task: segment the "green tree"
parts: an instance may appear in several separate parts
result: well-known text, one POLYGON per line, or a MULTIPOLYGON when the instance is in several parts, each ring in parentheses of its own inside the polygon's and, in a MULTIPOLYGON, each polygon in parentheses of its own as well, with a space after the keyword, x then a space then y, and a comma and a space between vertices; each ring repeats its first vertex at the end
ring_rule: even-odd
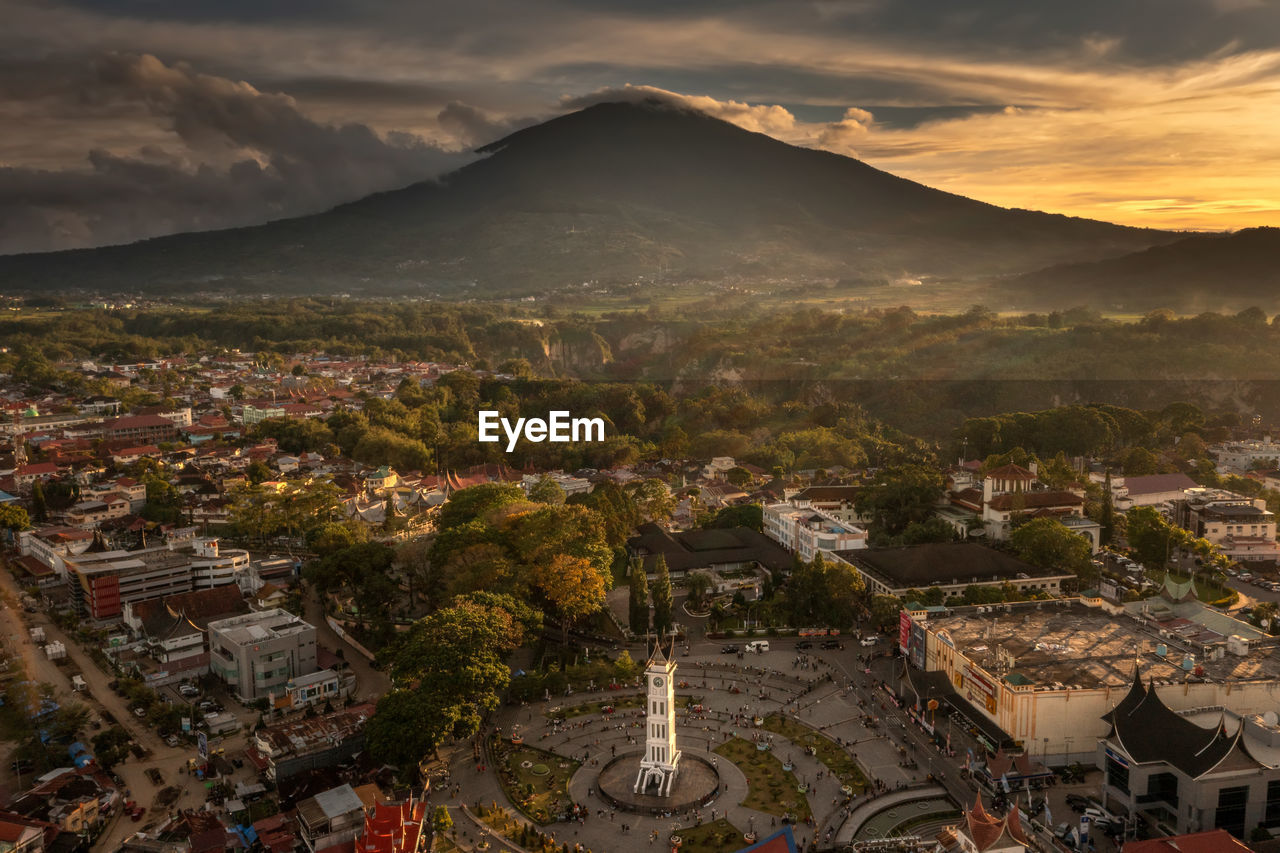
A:
POLYGON ((714 516, 703 523, 702 527, 717 529, 724 528, 747 527, 760 533, 763 529, 763 507, 758 504, 743 504, 721 508, 714 516))
POLYGON ((68 742, 76 739, 82 730, 87 726, 90 716, 90 709, 82 703, 72 701, 61 705, 46 724, 45 728, 52 739, 61 742, 68 742))
POLYGON ((1123 462, 1123 468, 1125 476, 1140 476, 1157 474, 1159 466, 1159 461, 1153 453, 1144 447, 1134 447, 1125 456, 1123 462))
POLYGON ((558 505, 564 504, 566 500, 566 492, 554 479, 544 474, 529 490, 528 495, 529 500, 539 503, 558 505))
POLYGON ((128 747, 131 741, 131 737, 128 731, 119 726, 113 726, 93 736, 92 742, 94 758, 103 767, 110 768, 126 759, 128 755, 128 747))
POLYGON ((796 558, 785 586, 785 594, 792 624, 798 626, 814 625, 825 621, 826 602, 825 561, 820 553, 815 556, 814 560, 806 562, 796 558))
POLYGON ((13 502, 0 505, 0 529, 5 529, 15 532, 26 530, 30 525, 30 519, 27 510, 13 502))
POLYGON ((658 637, 662 638, 671 628, 673 621, 672 611, 673 603, 673 594, 671 581, 667 564, 664 556, 658 555, 655 561, 655 580, 651 591, 653 607, 653 626, 658 637))
POLYGON ((1066 570, 1083 579, 1092 577, 1091 546, 1087 538, 1070 530, 1055 518, 1036 518, 1018 527, 1010 535, 1010 544, 1020 558, 1032 565, 1044 568, 1066 570))
POLYGON ((865 596, 866 589, 865 582, 856 569, 843 562, 831 562, 824 567, 824 583, 826 590, 826 620, 831 626, 846 630, 854 624, 858 610, 865 596))
POLYGON ((435 808, 432 819, 432 827, 434 832, 438 834, 443 834, 448 832, 454 825, 447 806, 441 805, 435 808))
POLYGON ((586 558, 567 554, 557 554, 547 563, 534 564, 542 570, 535 573, 533 583, 558 616, 562 630, 562 645, 567 645, 569 632, 572 626, 585 617, 600 610, 604 604, 607 587, 606 572, 586 558))
POLYGON ((631 565, 629 581, 629 626, 632 632, 638 636, 646 634, 649 629, 650 614, 649 609, 649 592, 646 573, 641 560, 634 560, 631 565))
POLYGON ((31 503, 32 507, 32 516, 35 522, 42 524, 48 522, 48 511, 47 502, 42 481, 38 479, 33 482, 31 503))
POLYGON ((369 535, 367 527, 357 522, 327 522, 316 527, 308 535, 308 543, 313 551, 322 557, 368 541, 369 535))
POLYGON ((999 587, 975 584, 970 584, 964 588, 961 598, 966 605, 999 603, 1005 600, 1005 592, 999 587))
POLYGON ((1275 602, 1259 602, 1254 606, 1251 618, 1256 625, 1266 630, 1273 632, 1278 609, 1280 609, 1280 605, 1275 602))
POLYGON ((424 617, 386 648, 378 660, 387 664, 394 687, 379 700, 377 710, 366 726, 366 743, 373 757, 402 766, 413 766, 449 738, 467 738, 478 733, 484 716, 497 708, 511 677, 504 657, 523 642, 528 627, 537 622, 530 609, 508 596, 482 594, 456 599, 455 604, 424 617))
POLYGON ((931 517, 921 521, 913 521, 906 526, 901 533, 895 536, 881 535, 876 537, 876 545, 883 547, 897 547, 928 543, 954 542, 957 538, 957 531, 946 519, 931 517))
POLYGON ((901 608, 902 602, 895 596, 884 594, 874 594, 868 604, 872 623, 878 630, 886 630, 896 626, 901 608))
POLYGON ((453 493, 441 509, 438 520, 438 526, 442 531, 474 520, 480 520, 490 512, 504 506, 525 501, 526 497, 518 485, 503 483, 487 483, 466 488, 453 493))
POLYGON ((613 560, 613 552, 605 541, 599 518, 593 511, 578 505, 560 505, 526 504, 509 507, 506 515, 498 520, 496 529, 511 556, 522 569, 521 574, 527 577, 560 554, 581 557, 590 561, 604 576, 609 576, 613 560))
POLYGON ((900 534, 913 522, 923 522, 932 515, 935 506, 943 494, 943 485, 940 473, 923 466, 915 465, 904 465, 884 470, 876 485, 863 489, 855 500, 855 506, 862 517, 871 519, 874 534, 892 536, 900 534))
POLYGON ((649 521, 660 522, 670 518, 675 508, 675 499, 667 485, 660 480, 651 478, 630 484, 626 487, 642 518, 649 521))
POLYGON ((687 595, 690 603, 699 608, 704 605, 713 585, 711 577, 706 573, 699 571, 686 574, 686 581, 687 595))
POLYGON ((1157 569, 1164 569, 1173 550, 1175 541, 1179 538, 1175 530, 1154 507, 1135 507, 1126 513, 1126 536, 1129 546, 1135 553, 1139 561, 1148 568, 1157 569))
POLYGON ((1116 524, 1115 520, 1114 501, 1111 474, 1109 468, 1105 474, 1102 497, 1098 520, 1100 527, 1100 544, 1109 545, 1114 537, 1116 524))
POLYGON ((627 495, 619 485, 611 481, 598 484, 590 493, 580 493, 569 497, 567 504, 584 506, 594 511, 598 517, 608 545, 615 548, 622 546, 641 521, 640 513, 636 505, 627 495))
POLYGON ((246 470, 246 475, 250 483, 255 486, 269 480, 273 479, 274 473, 270 467, 264 462, 260 460, 255 460, 249 464, 246 470))

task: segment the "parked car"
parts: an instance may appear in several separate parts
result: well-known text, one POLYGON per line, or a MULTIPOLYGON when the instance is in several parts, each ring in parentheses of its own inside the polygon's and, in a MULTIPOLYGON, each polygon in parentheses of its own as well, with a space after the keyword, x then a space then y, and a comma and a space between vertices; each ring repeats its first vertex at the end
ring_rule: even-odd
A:
POLYGON ((826 650, 835 649, 844 649, 843 644, 838 640, 824 640, 820 645, 821 648, 826 650))
POLYGON ((746 651, 749 652, 762 654, 769 651, 770 645, 767 640, 758 640, 746 643, 746 651))
POLYGON ((1113 821, 1114 817, 1107 812, 1095 806, 1084 808, 1083 814, 1094 822, 1099 823, 1105 822, 1109 823, 1113 821))
POLYGON ((146 718, 146 709, 142 707, 137 707, 133 709, 134 715, 140 718, 146 718))
POLYGON ((795 649, 799 651, 807 650, 812 649, 813 645, 811 641, 806 640, 802 640, 795 644, 795 649))
POLYGON ((195 697, 200 695, 200 690, 195 686, 188 684, 184 684, 179 687, 179 692, 182 696, 190 698, 195 697))
POLYGON ((176 736, 171 734, 165 740, 168 746, 173 747, 177 747, 179 744, 179 740, 176 736))
POLYGON ((879 635, 870 635, 864 638, 859 642, 863 646, 874 646, 880 639, 879 635))
POLYGON ((721 647, 721 654, 736 654, 739 650, 738 646, 733 644, 727 644, 721 647))

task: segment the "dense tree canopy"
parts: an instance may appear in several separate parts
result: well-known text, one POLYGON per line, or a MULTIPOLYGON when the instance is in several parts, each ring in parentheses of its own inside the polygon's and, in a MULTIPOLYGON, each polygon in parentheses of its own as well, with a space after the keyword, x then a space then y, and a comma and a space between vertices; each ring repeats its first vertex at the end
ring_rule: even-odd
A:
POLYGON ((936 470, 920 465, 903 465, 881 471, 877 483, 862 490, 856 499, 855 505, 860 515, 871 520, 874 532, 886 536, 896 536, 902 534, 910 524, 927 522, 944 491, 941 475, 936 470))
POLYGON ((1092 571, 1090 542, 1086 537, 1070 530, 1055 518, 1035 518, 1019 526, 1010 534, 1010 543, 1021 559, 1034 566, 1071 572, 1087 582, 1091 582, 1096 574, 1092 571))
POLYGON ((510 596, 480 594, 458 598, 453 606, 441 609, 416 622, 409 632, 385 650, 383 656, 393 680, 393 688, 379 700, 376 714, 367 724, 366 743, 377 759, 405 766, 414 765, 448 739, 475 736, 485 714, 495 710, 511 676, 504 657, 524 642, 526 632, 538 626, 536 613, 510 596))

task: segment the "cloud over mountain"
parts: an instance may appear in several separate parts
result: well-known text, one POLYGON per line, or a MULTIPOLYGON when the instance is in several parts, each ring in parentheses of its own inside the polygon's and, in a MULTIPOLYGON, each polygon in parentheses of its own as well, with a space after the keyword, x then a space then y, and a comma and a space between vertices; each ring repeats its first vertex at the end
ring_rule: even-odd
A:
POLYGON ((410 132, 379 133, 364 124, 325 124, 307 117, 290 96, 261 91, 245 82, 197 72, 183 63, 167 64, 152 55, 109 54, 62 76, 63 88, 49 87, 41 99, 96 111, 123 113, 139 124, 149 124, 148 143, 134 148, 94 147, 87 151, 81 169, 53 169, 11 166, 0 170, 0 197, 10 201, 0 209, 0 251, 22 251, 124 242, 165 232, 217 228, 322 210, 349 199, 431 178, 465 164, 473 155, 445 150, 410 132))

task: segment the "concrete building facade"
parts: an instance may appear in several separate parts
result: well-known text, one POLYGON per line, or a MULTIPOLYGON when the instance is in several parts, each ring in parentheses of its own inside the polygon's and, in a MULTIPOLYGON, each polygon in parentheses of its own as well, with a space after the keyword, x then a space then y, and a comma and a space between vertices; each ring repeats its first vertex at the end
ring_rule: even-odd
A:
POLYGON ((316 628, 285 610, 271 609, 242 615, 209 623, 210 671, 228 685, 240 699, 247 702, 285 693, 291 679, 317 672, 316 643, 316 628))

